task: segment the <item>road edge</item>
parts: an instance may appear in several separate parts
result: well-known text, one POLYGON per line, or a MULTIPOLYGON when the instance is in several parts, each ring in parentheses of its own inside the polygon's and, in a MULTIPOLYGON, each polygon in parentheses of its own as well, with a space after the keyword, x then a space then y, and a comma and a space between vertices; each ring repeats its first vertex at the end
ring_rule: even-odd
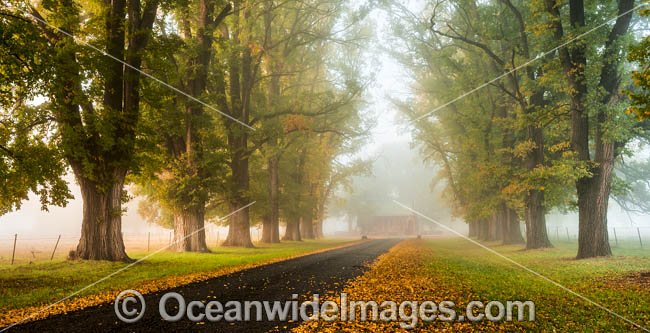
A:
MULTIPOLYGON (((181 276, 171 276, 160 279, 147 281, 132 288, 139 291, 142 295, 166 290, 222 276, 239 272, 250 269, 269 265, 298 258, 359 245, 372 240, 361 240, 353 241, 349 243, 332 247, 328 247, 316 250, 284 257, 279 257, 257 263, 232 266, 219 269, 212 271, 190 274, 181 276)), ((112 303, 121 290, 116 289, 104 291, 99 293, 76 297, 57 304, 25 320, 21 324, 44 319, 53 316, 81 310, 95 306, 112 303)), ((34 313, 39 311, 47 305, 41 305, 9 310, 0 314, 0 329, 11 325, 34 313)))

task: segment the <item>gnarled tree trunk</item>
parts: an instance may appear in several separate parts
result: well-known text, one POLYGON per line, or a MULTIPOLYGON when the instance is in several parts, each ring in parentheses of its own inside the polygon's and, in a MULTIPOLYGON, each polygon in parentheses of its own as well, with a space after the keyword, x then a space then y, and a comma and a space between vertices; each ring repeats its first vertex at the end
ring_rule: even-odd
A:
MULTIPOLYGON (((566 76, 568 85, 572 92, 570 96, 571 120, 571 142, 578 159, 585 162, 591 166, 592 176, 579 179, 576 183, 579 212, 579 237, 578 259, 611 255, 607 230, 607 214, 608 202, 611 189, 612 171, 617 146, 623 146, 625 142, 607 142, 604 138, 604 128, 608 119, 603 110, 596 110, 595 126, 590 126, 590 114, 587 109, 587 99, 590 93, 585 72, 588 55, 586 44, 582 43, 572 47, 570 51, 565 48, 557 50, 566 76), (591 128, 595 128, 595 159, 591 161, 590 146, 590 138, 591 128)), ((618 5, 618 16, 608 35, 602 55, 603 63, 598 87, 604 94, 601 101, 603 105, 616 103, 619 95, 620 64, 624 54, 620 48, 619 39, 627 34, 633 13, 635 0, 619 0, 618 5)), ((581 29, 587 26, 584 1, 580 0, 569 0, 569 20, 572 28, 581 29)), ((555 0, 545 0, 546 9, 553 18, 554 39, 562 43, 566 38, 561 19, 561 12, 555 0)))
POLYGON ((126 253, 121 230, 121 202, 125 171, 115 171, 114 176, 115 182, 107 192, 103 192, 98 189, 96 183, 81 176, 76 176, 80 186, 83 200, 83 215, 81 235, 75 254, 76 258, 94 260, 127 261, 132 261, 126 253))
POLYGON ((583 178, 579 180, 577 184, 579 213, 579 234, 578 241, 579 245, 577 257, 578 259, 612 255, 607 228, 607 219, 608 203, 611 190, 611 184, 613 168, 614 150, 614 144, 608 143, 601 143, 601 147, 597 151, 596 160, 599 164, 591 169, 593 176, 590 178, 583 178))
POLYGON ((197 208, 194 209, 186 210, 174 216, 174 243, 172 247, 176 252, 201 252, 205 253, 210 252, 206 244, 206 240, 204 226, 204 214, 203 209, 197 208))
MULTIPOLYGON (((49 23, 36 22, 56 50, 54 61, 59 65, 53 67, 53 87, 59 87, 49 92, 51 105, 58 127, 58 134, 62 143, 63 154, 71 166, 81 189, 83 204, 83 212, 81 236, 74 255, 78 258, 95 260, 130 261, 125 251, 121 228, 121 203, 124 180, 133 157, 137 124, 139 116, 139 85, 142 51, 146 47, 156 13, 158 1, 150 1, 142 8, 139 0, 115 0, 98 9, 106 18, 103 33, 106 52, 119 61, 109 60, 99 68, 92 68, 100 74, 103 87, 102 116, 89 120, 83 115, 97 112, 81 85, 85 79, 80 73, 84 70, 78 60, 76 40, 69 34, 53 34, 49 23), (124 67, 120 60, 129 63, 131 67, 124 67)), ((79 17, 73 17, 77 11, 71 7, 72 2, 55 2, 50 9, 54 12, 64 13, 65 19, 53 24, 62 24, 61 29, 77 33, 79 27, 79 17)), ((31 11, 34 17, 43 17, 33 7, 31 11)))
MULTIPOLYGON (((222 246, 231 246, 254 247, 251 240, 250 232, 249 211, 247 207, 231 215, 229 219, 229 228, 227 238, 222 244, 222 246)), ((234 211, 246 205, 238 202, 233 202, 231 205, 231 210, 234 211)))

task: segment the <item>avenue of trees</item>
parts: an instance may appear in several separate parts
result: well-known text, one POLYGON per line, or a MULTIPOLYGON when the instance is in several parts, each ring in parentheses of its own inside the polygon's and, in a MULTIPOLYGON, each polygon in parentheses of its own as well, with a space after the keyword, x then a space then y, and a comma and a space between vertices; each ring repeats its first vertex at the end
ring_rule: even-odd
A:
MULTIPOLYGON (((0 7, 0 215, 20 208, 31 192, 37 195, 43 208, 65 205, 72 196, 64 176, 71 173, 81 189, 83 205, 80 240, 74 255, 83 259, 128 261, 121 232, 123 204, 137 195, 141 199, 138 213, 148 221, 174 230, 175 251, 208 252, 203 229, 210 222, 229 226, 224 245, 251 247, 250 226, 262 224, 264 243, 321 237, 326 204, 339 186, 352 186, 352 176, 372 172, 372 163, 351 158, 368 137, 371 120, 363 114, 365 93, 371 81, 369 52, 372 24, 365 18, 375 8, 387 12, 389 31, 381 32, 381 47, 401 63, 414 84, 412 98, 392 100, 406 120, 424 160, 439 169, 434 188, 444 187, 455 213, 468 223, 470 236, 512 244, 525 243, 527 249, 551 247, 545 217, 551 211, 577 211, 579 231, 577 259, 610 255, 607 214, 611 198, 629 210, 650 212, 650 165, 633 156, 650 141, 650 48, 647 4, 636 0, 448 0, 418 1, 415 12, 409 1, 375 0, 362 3, 342 0, 76 0, 5 1, 0 7), (216 218, 232 213, 225 222, 216 218)), ((340 209, 356 217, 371 214, 380 190, 406 194, 412 187, 370 182, 374 191, 352 194, 340 209)))
POLYGON ((228 223, 229 233, 223 245, 251 247, 250 226, 262 222, 264 242, 280 242, 280 220, 286 224, 285 240, 321 237, 327 197, 356 167, 337 164, 337 156, 352 154, 368 130, 359 112, 368 78, 361 72, 363 61, 358 55, 366 40, 365 26, 359 23, 367 12, 365 8, 351 8, 342 0, 235 1, 209 0, 129 0, 99 1, 45 0, 36 2, 6 1, 0 8, 0 174, 0 213, 16 210, 32 191, 39 197, 44 209, 51 205, 64 205, 72 197, 63 176, 71 171, 81 189, 83 204, 81 236, 75 255, 81 259, 128 261, 120 228, 124 202, 136 195, 143 197, 138 212, 149 221, 174 229, 175 250, 208 252, 203 229, 207 222, 228 223), (224 222, 214 218, 235 212, 224 222))
POLYGON ((631 189, 647 193, 647 183, 639 183, 642 167, 628 163, 634 148, 647 141, 649 125, 647 119, 648 39, 639 42, 648 31, 645 7, 635 11, 641 2, 630 0, 596 2, 577 0, 491 1, 454 0, 425 2, 423 10, 415 13, 401 2, 385 1, 383 6, 392 14, 393 54, 409 69, 417 94, 413 99, 395 101, 414 129, 414 141, 422 147, 422 154, 441 168, 456 212, 469 223, 469 235, 484 240, 501 240, 505 243, 524 243, 519 221, 526 225, 526 249, 552 247, 547 234, 545 215, 554 209, 578 211, 579 245, 577 259, 611 255, 607 225, 608 204, 610 196, 631 204, 644 210, 642 193, 630 194, 631 189))

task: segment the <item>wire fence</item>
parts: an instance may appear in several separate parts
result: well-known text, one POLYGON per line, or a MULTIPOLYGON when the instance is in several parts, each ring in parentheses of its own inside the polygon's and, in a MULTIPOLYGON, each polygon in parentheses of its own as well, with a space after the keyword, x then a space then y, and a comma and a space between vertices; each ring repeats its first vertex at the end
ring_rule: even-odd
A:
MULTIPOLYGON (((67 258, 71 250, 75 249, 80 239, 80 235, 53 235, 49 237, 39 236, 33 236, 18 233, 13 235, 0 235, 0 265, 18 265, 67 258)), ((160 230, 141 233, 123 233, 123 239, 127 253, 138 253, 154 251, 171 245, 173 241, 173 231, 167 230, 160 230)), ((216 247, 225 239, 227 231, 216 228, 212 229, 208 228, 205 233, 207 246, 216 247)), ((261 230, 257 228, 251 228, 251 238, 258 243, 261 239, 261 230)))
MULTIPOLYGON (((53 235, 48 237, 40 236, 31 236, 27 234, 19 234, 9 235, 0 235, 0 265, 14 265, 27 264, 58 259, 67 258, 71 250, 75 249, 79 241, 80 235, 53 235)), ((151 252, 171 245, 173 241, 173 231, 167 230, 159 230, 141 233, 124 233, 123 238, 127 253, 134 253, 151 252)), ((610 241, 613 246, 630 247, 645 249, 650 249, 650 227, 643 226, 637 227, 617 227, 608 228, 610 241)), ((561 241, 577 241, 578 236, 576 231, 564 226, 550 226, 547 230, 550 239, 561 241)), ((205 233, 208 246, 217 247, 225 238, 228 229, 208 228, 205 233)), ((251 228, 251 238, 258 243, 261 239, 261 228, 251 228)))
MULTIPOLYGON (((626 247, 635 246, 642 249, 646 248, 650 249, 650 226, 628 227, 622 227, 619 226, 608 228, 608 232, 610 244, 618 246, 625 244, 626 247)), ((578 241, 578 235, 575 230, 571 230, 565 226, 547 227, 547 234, 551 240, 572 241, 578 241)))

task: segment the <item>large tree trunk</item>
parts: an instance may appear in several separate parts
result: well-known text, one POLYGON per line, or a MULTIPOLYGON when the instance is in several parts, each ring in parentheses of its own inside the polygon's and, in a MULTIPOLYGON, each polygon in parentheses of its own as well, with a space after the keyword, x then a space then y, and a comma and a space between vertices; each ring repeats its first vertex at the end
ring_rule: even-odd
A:
POLYGON ((197 208, 194 209, 186 210, 174 216, 174 240, 173 249, 178 252, 201 252, 205 253, 210 252, 206 244, 206 240, 204 226, 204 214, 203 209, 197 208))
POLYGON ((126 261, 132 261, 126 253, 121 230, 121 204, 124 179, 126 172, 120 171, 114 173, 115 182, 106 194, 98 190, 96 183, 81 176, 77 176, 83 200, 83 214, 81 236, 75 254, 77 258, 93 260, 126 261))
POLYGON ((591 169, 593 177, 580 179, 577 184, 579 215, 578 259, 612 255, 607 228, 607 220, 608 202, 611 190, 611 184, 613 168, 614 148, 613 144, 608 144, 602 143, 598 150, 596 158, 599 164, 591 169))
POLYGON ((275 243, 279 243, 280 241, 280 229, 279 216, 277 219, 273 220, 272 221, 272 229, 271 229, 273 234, 272 238, 272 242, 275 243))
POLYGON ((491 218, 486 220, 487 226, 487 235, 485 240, 487 241, 491 241, 495 240, 496 230, 496 225, 494 216, 491 218))
POLYGON ((501 212, 498 212, 492 215, 492 219, 490 219, 490 234, 489 236, 491 241, 500 240, 502 240, 503 232, 503 216, 499 213, 501 212))
MULTIPOLYGON (((63 34, 53 34, 47 25, 40 21, 36 23, 49 36, 56 54, 55 62, 62 66, 54 66, 54 86, 62 88, 49 92, 63 148, 63 154, 71 166, 81 189, 83 201, 83 212, 81 236, 74 256, 83 259, 120 261, 130 261, 125 251, 121 228, 121 204, 124 182, 128 169, 121 169, 132 162, 139 111, 140 74, 138 70, 141 66, 143 50, 147 44, 158 6, 157 0, 150 1, 142 8, 139 0, 107 2, 100 10, 106 19, 104 27, 106 52, 119 61, 107 60, 99 69, 103 82, 102 116, 97 119, 82 117, 83 113, 96 113, 92 104, 82 88, 83 79, 77 57, 74 36, 63 34), (126 61, 130 66, 124 67, 120 61, 126 61), (130 13, 126 22, 126 10, 130 13), (128 22, 128 34, 125 29, 128 22)), ((67 12, 62 29, 68 31, 78 31, 80 18, 70 16, 77 10, 69 10, 71 2, 56 2, 51 9, 55 12, 67 12)), ((36 9, 32 8, 33 17, 41 17, 36 9)))
MULTIPOLYGON (((229 222, 229 229, 227 237, 222 245, 227 246, 234 246, 253 247, 250 234, 250 228, 249 207, 242 209, 241 208, 249 204, 249 200, 246 194, 249 188, 248 158, 240 155, 245 146, 246 138, 240 140, 233 140, 232 143, 239 143, 239 147, 232 149, 235 153, 232 156, 231 166, 233 185, 230 201, 232 211, 241 210, 231 216, 229 222)), ((244 132, 241 136, 247 136, 244 132)))
POLYGON ((492 241, 499 240, 501 235, 501 226, 500 228, 501 221, 500 216, 497 214, 492 214, 494 215, 490 218, 485 220, 486 228, 487 232, 485 236, 485 241, 492 241))
MULTIPOLYGON (((542 192, 533 189, 526 196, 525 209, 527 228, 527 249, 543 248, 552 246, 548 238, 546 230, 545 209, 543 200, 544 196, 542 192)), ((527 170, 532 173, 536 169, 544 165, 544 139, 543 126, 528 118, 526 122, 526 138, 534 145, 532 150, 526 155, 525 163, 527 170)), ((537 112, 547 104, 544 99, 545 89, 541 84, 534 84, 535 88, 529 99, 525 98, 526 94, 520 92, 520 85, 517 76, 509 76, 516 96, 515 98, 525 114, 528 115, 537 112)), ((522 14, 518 8, 508 1, 503 2, 517 18, 519 37, 518 49, 525 60, 531 58, 531 48, 529 44, 527 28, 522 14)), ((543 73, 543 63, 538 67, 526 65, 524 71, 527 78, 532 82, 539 81, 543 73)), ((514 141, 509 141, 507 147, 513 147, 514 141)), ((508 224, 507 218, 505 224, 508 224)))
POLYGON ((268 158, 269 190, 269 194, 270 214, 268 217, 268 223, 265 221, 263 233, 263 241, 269 243, 280 243, 279 230, 279 189, 278 172, 279 158, 275 156, 268 158))
MULTIPOLYGON (((605 129, 608 118, 603 110, 598 110, 596 118, 595 145, 595 154, 594 159, 596 163, 591 169, 593 176, 589 178, 580 179, 577 183, 579 214, 579 245, 577 257, 579 259, 600 256, 611 256, 607 226, 608 199, 610 195, 614 161, 617 155, 617 148, 622 148, 626 141, 612 142, 605 138, 605 129)), ((618 17, 609 34, 602 57, 605 61, 601 73, 599 85, 606 93, 602 99, 602 104, 608 106, 617 103, 620 93, 620 63, 624 53, 620 51, 618 44, 619 39, 628 33, 635 0, 620 0, 618 4, 618 17)), ((572 9, 583 10, 582 5, 571 3, 572 9)))
MULTIPOLYGON (((238 210, 250 203, 246 193, 249 188, 248 158, 241 155, 241 153, 246 146, 244 137, 243 141, 236 140, 232 140, 239 143, 237 148, 231 149, 236 152, 232 155, 231 168, 233 181, 230 202, 232 211, 238 210)), ((229 222, 229 229, 227 237, 222 245, 227 246, 234 246, 253 247, 250 234, 250 227, 249 208, 247 207, 238 212, 231 215, 229 222)), ((244 132, 241 136, 247 136, 244 132)))
POLYGON ((313 214, 311 213, 307 213, 303 216, 302 216, 300 220, 301 224, 300 230, 301 232, 301 238, 304 239, 313 239, 315 238, 314 233, 313 214))
POLYGON ((234 246, 253 247, 250 234, 250 226, 249 207, 241 209, 243 207, 250 204, 248 196, 246 194, 249 189, 249 169, 248 157, 243 155, 243 152, 246 147, 246 132, 239 134, 239 138, 230 138, 232 152, 233 150, 232 159, 230 164, 232 175, 232 186, 230 202, 232 211, 241 210, 231 216, 229 222, 229 229, 227 237, 222 245, 227 246, 234 246))
POLYGON ((300 224, 299 217, 295 216, 292 216, 287 219, 286 225, 285 234, 282 239, 283 240, 301 241, 300 224))
MULTIPOLYGON (((229 228, 227 238, 222 244, 222 246, 230 246, 253 247, 250 234, 250 230, 249 207, 243 209, 238 212, 231 215, 229 219, 229 228)), ((231 210, 234 211, 246 205, 240 202, 231 202, 231 210)))
POLYGON ((314 228, 315 238, 324 238, 323 225, 325 217, 325 213, 326 209, 325 208, 327 199, 330 193, 333 186, 331 180, 328 184, 322 197, 319 197, 318 202, 317 216, 317 220, 314 228))
POLYGON ((262 235, 261 242, 264 243, 272 243, 272 223, 270 217, 266 215, 262 217, 262 235))
POLYGON ((543 205, 543 201, 544 195, 542 191, 532 190, 528 196, 526 207, 526 249, 530 249, 547 248, 552 246, 548 238, 545 219, 545 213, 543 205))
POLYGON ((314 226, 314 237, 317 239, 323 238, 324 237, 323 232, 323 220, 319 218, 315 223, 314 226))
POLYGON ((489 240, 489 220, 481 219, 483 220, 478 221, 478 238, 479 240, 484 241, 489 240))
POLYGON ((303 185, 303 174, 307 151, 304 147, 301 152, 292 175, 296 185, 298 186, 298 191, 295 197, 295 203, 293 209, 288 213, 289 217, 287 219, 287 226, 283 240, 294 240, 296 241, 301 240, 301 219, 300 212, 303 205, 302 187, 303 185))
POLYGON ((512 244, 523 244, 525 241, 523 237, 521 232, 519 219, 516 213, 513 209, 505 207, 505 218, 503 230, 503 245, 512 244))
POLYGON ((545 216, 545 209, 543 205, 544 195, 542 191, 532 189, 527 197, 525 210, 526 218, 526 249, 550 248, 552 245, 548 237, 545 216))
MULTIPOLYGON (((183 32, 184 37, 191 45, 198 41, 198 46, 194 56, 186 59, 185 83, 180 84, 186 87, 192 96, 200 96, 205 92, 212 51, 213 35, 215 29, 231 9, 229 3, 216 18, 213 18, 214 4, 207 0, 200 0, 199 7, 198 24, 195 38, 192 37, 192 32, 188 27, 183 32)), ((177 205, 176 209, 180 211, 174 217, 174 250, 181 252, 185 251, 198 252, 210 252, 206 243, 204 227, 204 216, 206 197, 205 193, 197 193, 196 188, 189 188, 181 195, 187 198, 183 204, 177 205)), ((186 115, 183 141, 182 145, 178 144, 172 158, 183 157, 182 163, 187 163, 187 172, 180 177, 196 177, 200 181, 205 179, 206 170, 202 164, 203 152, 202 142, 204 138, 202 131, 206 127, 197 119, 202 119, 204 114, 203 105, 193 101, 186 101, 185 110, 186 115)), ((189 26, 189 17, 185 16, 181 18, 184 28, 189 26)))
MULTIPOLYGON (((526 198, 526 208, 525 206, 527 242, 526 249, 533 249, 553 247, 548 237, 545 217, 546 211, 544 204, 544 192, 540 190, 535 189, 529 191, 526 198)), ((531 152, 527 155, 525 163, 528 170, 532 172, 536 169, 544 165, 544 142, 543 129, 534 124, 527 125, 527 138, 534 143, 534 147, 531 152)), ((536 107, 544 105, 543 94, 543 90, 539 89, 531 98, 531 102, 532 106, 526 109, 527 113, 534 112, 536 107)))
MULTIPOLYGON (((571 117, 571 138, 572 148, 577 154, 577 158, 591 166, 592 177, 584 177, 576 182, 579 212, 579 240, 578 259, 611 255, 611 249, 608 242, 607 225, 607 212, 609 195, 611 190, 612 169, 617 145, 624 145, 624 142, 604 142, 604 128, 607 117, 602 110, 598 110, 595 122, 596 133, 594 143, 596 149, 594 162, 590 156, 590 119, 586 107, 586 101, 589 92, 585 72, 587 65, 587 50, 585 44, 578 44, 569 50, 562 48, 558 50, 559 57, 566 75, 568 84, 572 92, 570 96, 571 117)), ((604 92, 602 104, 616 103, 619 93, 620 63, 624 54, 620 49, 619 39, 628 33, 635 0, 619 0, 618 5, 618 16, 609 34, 602 53, 603 65, 598 88, 604 92)), ((571 26, 580 30, 586 26, 584 2, 580 0, 571 0, 569 13, 571 26)), ((546 9, 553 17, 554 38, 561 43, 565 38, 564 29, 561 23, 561 14, 555 0, 546 0, 546 9)))
MULTIPOLYGON (((278 174, 280 155, 277 151, 278 147, 277 136, 282 137, 285 133, 270 133, 266 135, 273 137, 269 141, 269 156, 267 161, 268 165, 269 185, 270 221, 267 242, 272 243, 280 243, 279 218, 279 187, 278 174)), ((267 102, 269 111, 274 112, 280 107, 280 75, 278 75, 281 71, 280 57, 275 48, 270 48, 266 50, 268 69, 270 76, 268 91, 268 98, 267 102)), ((265 39, 267 45, 273 45, 273 26, 272 22, 274 5, 272 0, 265 0, 264 5, 265 15, 264 13, 265 39)))
MULTIPOLYGON (((230 121, 227 125, 229 150, 231 159, 230 163, 231 175, 231 186, 230 201, 232 210, 236 210, 250 203, 248 194, 250 182, 249 165, 248 130, 230 121)), ((254 83, 254 75, 251 65, 251 49, 246 47, 242 50, 234 46, 230 55, 229 72, 229 79, 232 115, 245 124, 249 124, 250 116, 249 112, 250 98, 254 83)), ((234 246, 253 247, 250 235, 250 226, 249 207, 231 215, 228 235, 223 245, 234 246)), ((247 45, 248 41, 239 39, 239 34, 242 33, 250 14, 249 10, 244 11, 244 23, 240 22, 240 10, 242 6, 241 2, 234 2, 234 11, 239 13, 233 16, 235 29, 240 31, 232 31, 232 42, 241 45, 247 45)))

